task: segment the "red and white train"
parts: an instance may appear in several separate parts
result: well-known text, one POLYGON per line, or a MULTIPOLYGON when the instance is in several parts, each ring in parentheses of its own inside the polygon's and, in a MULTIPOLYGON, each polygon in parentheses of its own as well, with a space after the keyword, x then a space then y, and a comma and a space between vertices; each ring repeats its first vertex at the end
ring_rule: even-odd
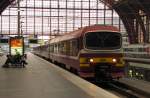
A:
POLYGON ((123 61, 122 46, 122 37, 119 31, 116 27, 112 26, 100 25, 94 25, 90 26, 87 26, 79 29, 75 31, 69 33, 62 36, 60 36, 50 40, 48 45, 40 46, 33 49, 35 54, 36 54, 51 60, 52 62, 56 62, 63 65, 66 68, 72 71, 77 73, 80 76, 84 78, 88 78, 109 79, 113 79, 120 78, 124 76, 124 68, 125 66, 123 61))

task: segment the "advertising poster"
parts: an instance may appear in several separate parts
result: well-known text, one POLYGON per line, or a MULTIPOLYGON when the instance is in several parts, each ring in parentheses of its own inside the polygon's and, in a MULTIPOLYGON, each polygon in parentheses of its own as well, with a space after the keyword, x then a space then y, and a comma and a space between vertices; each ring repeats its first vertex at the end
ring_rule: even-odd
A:
POLYGON ((18 55, 23 55, 23 38, 11 38, 10 41, 10 49, 11 55, 17 55, 20 54, 18 55))

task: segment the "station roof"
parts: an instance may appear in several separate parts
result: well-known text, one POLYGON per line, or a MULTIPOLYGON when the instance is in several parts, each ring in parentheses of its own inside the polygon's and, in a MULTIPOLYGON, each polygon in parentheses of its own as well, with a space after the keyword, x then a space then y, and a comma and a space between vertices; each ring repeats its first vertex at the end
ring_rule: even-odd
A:
MULTIPOLYGON (((131 43, 135 43, 138 42, 138 31, 136 26, 135 25, 135 21, 138 24, 141 29, 143 33, 144 38, 143 38, 145 43, 146 42, 148 41, 148 36, 147 38, 148 32, 146 31, 147 29, 145 25, 144 25, 145 23, 143 19, 143 15, 150 16, 150 0, 98 0, 102 2, 112 9, 114 9, 118 14, 122 20, 124 24, 126 29, 129 36, 129 39, 131 43)), ((1 0, 0 5, 0 15, 4 9, 15 0, 1 0)))
POLYGON ((98 2, 100 0, 20 0, 19 6, 20 5, 19 10, 18 8, 18 4, 14 2, 18 1, 16 0, 1 14, 0 21, 0 34, 6 35, 13 35, 18 34, 18 23, 20 23, 20 32, 25 36, 33 35, 42 36, 55 36, 65 34, 72 31, 76 30, 79 28, 91 25, 98 24, 105 24, 109 25, 113 24, 113 25, 118 27, 119 29, 119 23, 121 24, 120 29, 124 32, 126 32, 122 23, 119 18, 118 14, 113 10, 112 10, 106 6, 102 3, 98 2), (18 16, 20 16, 20 22, 18 22, 18 16), (18 15, 19 13, 20 11, 20 15, 18 15))
POLYGON ((15 0, 1 0, 0 3, 0 15, 7 7, 8 6, 15 0))
POLYGON ((150 14, 150 0, 99 0, 109 6, 110 8, 115 9, 115 10, 118 14, 122 20, 125 26, 129 36, 131 43, 138 43, 138 32, 137 28, 139 28, 135 26, 135 22, 140 26, 142 33, 143 31, 144 41, 145 43, 149 41, 148 40, 146 28, 144 25, 145 21, 143 18, 143 16, 148 16, 149 18, 150 14))

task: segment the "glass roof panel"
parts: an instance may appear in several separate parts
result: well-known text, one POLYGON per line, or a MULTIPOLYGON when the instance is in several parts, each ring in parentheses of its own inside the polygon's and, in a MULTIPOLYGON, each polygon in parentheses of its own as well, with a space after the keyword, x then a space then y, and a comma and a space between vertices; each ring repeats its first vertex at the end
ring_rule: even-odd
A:
MULTIPOLYGON (((101 24, 116 25, 120 23, 120 20, 116 12, 110 9, 103 4, 98 1, 100 0, 21 0, 20 3, 20 27, 23 34, 36 35, 59 35, 72 31, 81 27, 96 24, 101 24)), ((1 34, 17 34, 18 14, 18 5, 13 4, 8 7, 2 14, 0 18, 0 22, 1 34)), ((123 29, 119 28, 121 29, 119 30, 125 30, 123 29)))

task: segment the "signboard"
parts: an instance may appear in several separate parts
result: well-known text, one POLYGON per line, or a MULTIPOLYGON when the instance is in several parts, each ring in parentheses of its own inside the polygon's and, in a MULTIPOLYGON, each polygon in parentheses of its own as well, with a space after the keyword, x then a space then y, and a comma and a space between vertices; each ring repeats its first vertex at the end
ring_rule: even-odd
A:
POLYGON ((23 55, 24 51, 24 41, 23 37, 11 37, 10 40, 10 55, 19 55, 17 54, 22 55, 23 55))
POLYGON ((4 43, 4 44, 8 43, 8 38, 6 39, 7 38, 4 39, 3 37, 1 40, 0 38, 0 43, 4 43))

